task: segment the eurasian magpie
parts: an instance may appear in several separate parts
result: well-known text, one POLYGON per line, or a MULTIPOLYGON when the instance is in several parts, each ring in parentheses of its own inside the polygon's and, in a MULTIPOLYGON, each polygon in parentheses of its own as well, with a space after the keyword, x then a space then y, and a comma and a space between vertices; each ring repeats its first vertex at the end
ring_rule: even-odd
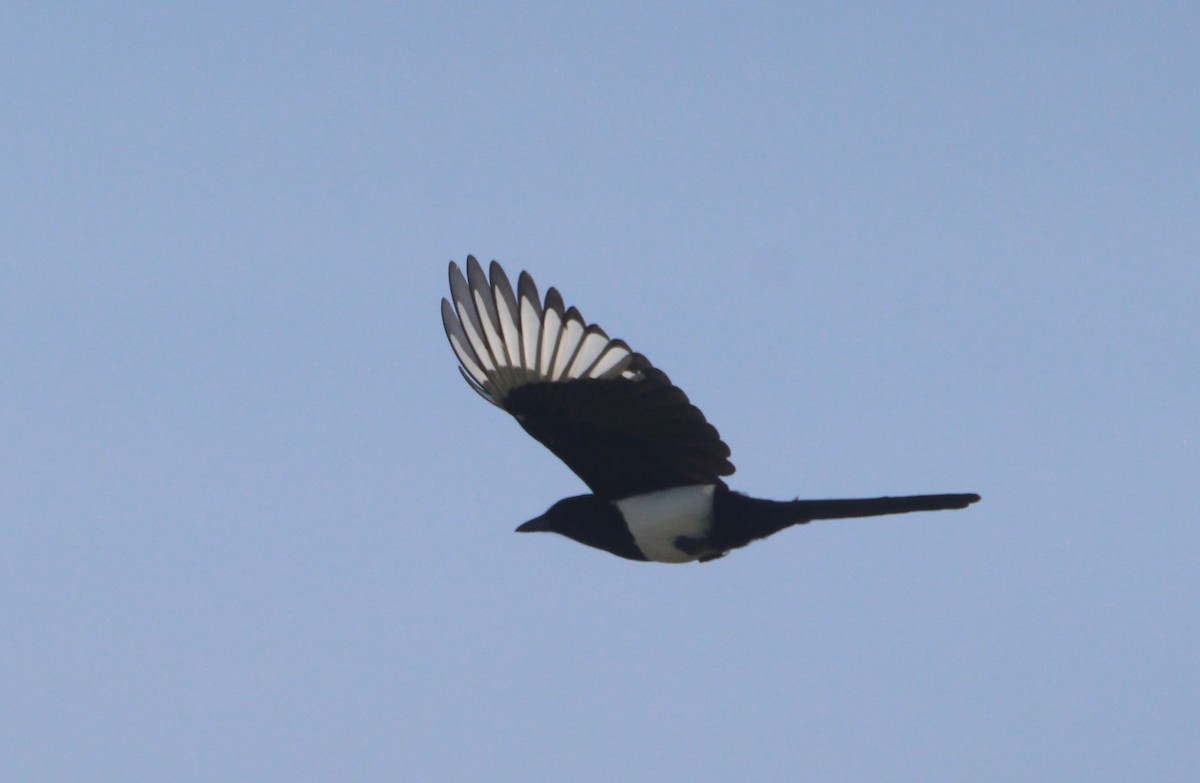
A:
POLYGON ((515 292, 499 263, 490 263, 490 280, 474 256, 467 256, 466 276, 453 261, 449 266, 451 300, 442 299, 442 321, 466 382, 486 400, 511 414, 528 433, 548 448, 585 482, 592 493, 561 499, 542 515, 517 527, 517 532, 551 531, 630 560, 676 563, 711 560, 791 526, 817 520, 963 508, 981 499, 978 494, 950 494, 860 499, 774 501, 749 497, 730 490, 721 478, 734 472, 729 449, 714 427, 664 373, 620 339, 610 339, 599 326, 587 323, 575 307, 565 308, 560 292, 550 287, 543 301, 529 273, 521 272, 515 292))

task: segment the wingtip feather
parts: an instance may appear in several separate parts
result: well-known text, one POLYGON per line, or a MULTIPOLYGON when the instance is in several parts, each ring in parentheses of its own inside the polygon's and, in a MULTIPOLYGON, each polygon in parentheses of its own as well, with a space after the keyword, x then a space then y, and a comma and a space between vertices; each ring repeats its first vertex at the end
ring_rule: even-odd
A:
POLYGON ((530 382, 559 382, 581 378, 642 378, 640 366, 650 367, 641 355, 633 352, 624 341, 610 338, 600 326, 587 323, 577 307, 567 307, 559 291, 551 286, 540 299, 536 284, 527 270, 519 273, 516 289, 498 261, 490 261, 486 270, 474 255, 468 255, 463 266, 451 260, 448 267, 451 296, 442 302, 442 315, 447 336, 466 377, 471 378, 474 388, 497 405, 510 390, 530 382))

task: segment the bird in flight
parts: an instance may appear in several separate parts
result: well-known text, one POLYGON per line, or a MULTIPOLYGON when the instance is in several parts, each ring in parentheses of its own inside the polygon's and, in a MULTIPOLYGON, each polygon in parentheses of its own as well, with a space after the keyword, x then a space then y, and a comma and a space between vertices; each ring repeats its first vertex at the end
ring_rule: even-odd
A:
POLYGON ((555 502, 544 514, 517 527, 517 532, 553 532, 630 560, 675 563, 711 560, 791 526, 820 520, 963 508, 981 499, 978 494, 949 494, 853 499, 775 501, 755 498, 730 490, 722 478, 734 472, 729 450, 716 429, 663 372, 621 340, 609 338, 599 326, 587 323, 575 306, 566 308, 559 292, 551 287, 542 300, 529 273, 521 272, 515 291, 501 266, 493 260, 487 275, 474 256, 467 256, 465 275, 453 261, 449 266, 451 299, 442 299, 442 321, 466 382, 486 400, 511 414, 528 433, 558 456, 592 491, 555 502))

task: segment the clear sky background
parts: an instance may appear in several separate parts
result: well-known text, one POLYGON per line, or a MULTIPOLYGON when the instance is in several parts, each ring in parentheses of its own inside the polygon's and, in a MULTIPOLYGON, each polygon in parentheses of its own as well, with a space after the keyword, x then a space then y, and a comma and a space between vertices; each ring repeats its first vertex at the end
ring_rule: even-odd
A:
POLYGON ((1196 780, 1200 763, 1200 518, 1200 13, 1192 3, 888 4, 528 4, 7 4, 0 20, 0 772, 5 781, 301 781, 1196 780), (564 466, 461 381, 437 314, 449 261, 470 253, 525 270, 664 368, 716 424, 734 452, 733 488, 777 499, 977 491, 985 500, 967 511, 810 524, 702 566, 630 563, 554 536, 514 536, 513 527, 583 486, 564 466))

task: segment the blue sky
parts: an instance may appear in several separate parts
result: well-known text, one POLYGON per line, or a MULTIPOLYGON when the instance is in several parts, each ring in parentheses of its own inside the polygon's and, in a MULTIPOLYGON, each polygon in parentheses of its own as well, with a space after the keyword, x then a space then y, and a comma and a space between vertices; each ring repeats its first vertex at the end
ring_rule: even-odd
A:
POLYGON ((2 777, 20 781, 746 780, 1194 780, 1197 773, 1200 427, 1197 296, 1200 292, 1199 14, 1186 4, 603 4, 26 4, 6 7, 0 27, 0 253, 0 723, 2 777), (733 447, 735 489, 775 498, 979 491, 985 500, 968 511, 810 524, 703 566, 634 564, 553 536, 514 536, 512 527, 583 487, 568 470, 460 380, 437 315, 448 261, 470 253, 531 274, 670 373, 733 447))

